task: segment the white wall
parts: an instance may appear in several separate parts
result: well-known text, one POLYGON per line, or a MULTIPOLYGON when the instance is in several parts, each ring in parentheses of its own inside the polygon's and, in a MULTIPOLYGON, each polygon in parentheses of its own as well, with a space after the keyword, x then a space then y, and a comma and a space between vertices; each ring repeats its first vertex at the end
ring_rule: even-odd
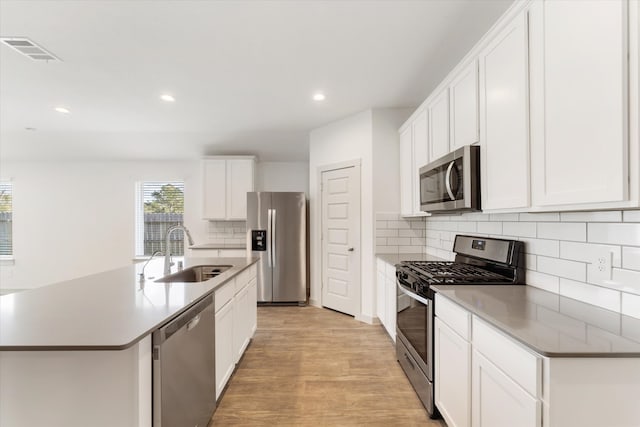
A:
POLYGON ((256 179, 256 191, 281 191, 304 192, 309 195, 309 162, 257 162, 256 179))
POLYGON ((311 281, 311 304, 321 305, 320 198, 318 192, 319 167, 355 160, 361 161, 361 237, 360 248, 361 260, 361 280, 360 313, 356 317, 362 320, 371 321, 375 318, 374 256, 375 252, 374 206, 389 211, 397 211, 399 207, 399 196, 397 190, 399 186, 398 135, 397 130, 410 113, 409 109, 383 109, 364 111, 312 131, 310 135, 309 188, 310 197, 311 281))
POLYGON ((452 257, 453 240, 456 234, 465 234, 521 240, 525 242, 527 270, 526 277, 527 284, 614 311, 640 318, 640 211, 636 210, 621 211, 542 213, 483 214, 475 213, 453 216, 434 216, 426 218, 426 252, 447 259, 452 257), (595 263, 598 257, 612 252, 613 273, 610 280, 603 280, 597 277, 595 263))
POLYGON ((54 162, 3 162, 1 171, 3 179, 11 178, 13 182, 13 205, 14 215, 13 232, 15 264, 0 266, 0 289, 30 288, 78 277, 130 264, 134 255, 135 182, 146 180, 185 180, 185 224, 191 231, 196 242, 206 242, 208 235, 207 222, 200 219, 201 211, 200 161, 159 162, 139 162, 60 161, 54 162))

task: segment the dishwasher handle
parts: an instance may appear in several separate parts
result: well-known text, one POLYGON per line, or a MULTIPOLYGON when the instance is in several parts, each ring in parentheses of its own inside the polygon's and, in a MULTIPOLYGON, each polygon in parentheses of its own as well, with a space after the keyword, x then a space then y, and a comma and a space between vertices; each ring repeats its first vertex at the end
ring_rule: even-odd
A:
POLYGON ((177 316, 154 333, 156 344, 160 344, 168 339, 179 330, 186 325, 188 331, 194 329, 200 321, 200 316, 201 312, 214 303, 214 295, 210 294, 199 302, 183 313, 177 316))

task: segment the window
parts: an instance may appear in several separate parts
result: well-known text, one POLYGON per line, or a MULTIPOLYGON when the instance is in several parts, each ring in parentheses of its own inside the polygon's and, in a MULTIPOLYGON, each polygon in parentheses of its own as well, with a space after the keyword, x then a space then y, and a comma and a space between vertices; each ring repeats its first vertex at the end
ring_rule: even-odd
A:
MULTIPOLYGON (((156 251, 165 251, 165 235, 168 228, 174 225, 182 225, 184 210, 184 182, 150 181, 137 183, 136 200, 136 256, 150 256, 156 251)), ((172 255, 184 255, 184 239, 183 232, 177 231, 171 234, 170 249, 172 255)))
POLYGON ((0 181, 0 257, 13 257, 12 232, 12 186, 11 182, 4 181, 0 181))

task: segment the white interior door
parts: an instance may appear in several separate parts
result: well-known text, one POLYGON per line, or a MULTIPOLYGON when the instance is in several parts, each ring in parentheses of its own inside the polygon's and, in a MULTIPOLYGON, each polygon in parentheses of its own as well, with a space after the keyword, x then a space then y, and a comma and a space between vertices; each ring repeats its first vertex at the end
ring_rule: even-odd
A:
POLYGON ((359 310, 360 280, 360 185, 360 170, 359 165, 345 168, 322 172, 321 198, 322 210, 322 306, 355 316, 359 310))

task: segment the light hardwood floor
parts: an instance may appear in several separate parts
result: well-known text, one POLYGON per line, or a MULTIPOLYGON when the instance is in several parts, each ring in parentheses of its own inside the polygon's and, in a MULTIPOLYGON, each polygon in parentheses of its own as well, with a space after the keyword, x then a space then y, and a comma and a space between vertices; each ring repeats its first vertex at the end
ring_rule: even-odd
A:
POLYGON ((415 426, 446 427, 443 422, 430 420, 395 358, 395 347, 380 325, 369 325, 356 321, 351 317, 328 310, 311 307, 258 307, 258 329, 236 372, 230 381, 209 426, 361 426, 415 426))

